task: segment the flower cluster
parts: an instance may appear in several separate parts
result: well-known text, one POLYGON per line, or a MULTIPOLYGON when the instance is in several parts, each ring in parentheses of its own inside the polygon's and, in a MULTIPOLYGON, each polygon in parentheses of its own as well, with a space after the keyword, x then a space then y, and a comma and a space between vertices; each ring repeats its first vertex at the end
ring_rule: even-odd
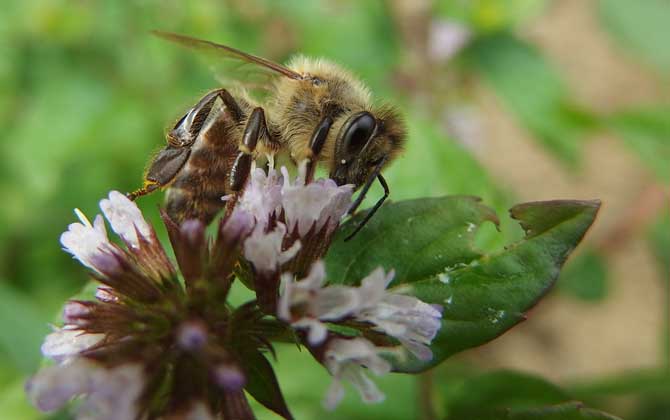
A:
POLYGON ((232 199, 212 238, 205 234, 206 225, 197 220, 186 220, 180 225, 161 213, 175 257, 173 262, 136 205, 122 194, 113 191, 99 203, 103 215, 120 241, 110 240, 102 214, 96 216, 92 223, 76 209, 80 222, 71 224, 60 240, 64 248, 89 269, 98 285, 94 300, 70 300, 63 309, 63 324, 46 337, 41 352, 54 362, 37 373, 27 384, 27 392, 36 406, 45 412, 61 408, 74 397, 83 396, 77 412, 81 418, 114 419, 152 418, 229 419, 254 418, 244 391, 284 418, 292 418, 277 387, 276 398, 266 398, 258 383, 276 383, 266 354, 274 352, 272 342, 293 340, 306 347, 334 378, 324 403, 329 408, 335 407, 344 393, 342 381, 351 382, 367 403, 383 400, 383 395, 366 374, 367 369, 378 376, 390 372, 391 364, 383 355, 406 350, 421 360, 433 357, 428 346, 440 327, 441 310, 404 293, 401 288, 388 289, 394 274, 379 268, 359 282, 345 281, 358 286, 328 285, 322 260, 350 203, 354 188, 325 179, 305 183, 303 174, 292 181, 284 167, 282 171, 254 169, 243 194, 232 199), (256 292, 256 299, 235 308, 227 302, 228 294, 236 278, 256 292))

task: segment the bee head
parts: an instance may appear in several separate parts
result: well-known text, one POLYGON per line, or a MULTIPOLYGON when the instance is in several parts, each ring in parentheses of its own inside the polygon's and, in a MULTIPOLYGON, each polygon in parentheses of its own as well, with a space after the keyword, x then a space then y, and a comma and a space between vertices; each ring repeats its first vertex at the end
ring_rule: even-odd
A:
POLYGON ((357 189, 367 182, 371 176, 375 176, 401 152, 406 137, 404 124, 396 111, 389 107, 383 107, 373 113, 366 111, 356 112, 348 116, 337 135, 331 168, 330 176, 338 185, 353 184, 357 189))

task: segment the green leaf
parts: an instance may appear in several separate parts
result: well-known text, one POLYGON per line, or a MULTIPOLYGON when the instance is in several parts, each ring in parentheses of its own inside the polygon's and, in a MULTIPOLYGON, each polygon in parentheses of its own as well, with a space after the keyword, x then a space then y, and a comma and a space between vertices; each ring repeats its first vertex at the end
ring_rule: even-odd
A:
POLYGON ((643 165, 652 169, 660 180, 664 182, 670 182, 670 107, 661 106, 620 112, 608 117, 604 121, 605 125, 620 137, 626 146, 638 154, 643 165))
POLYGON ((262 353, 256 350, 248 351, 244 356, 244 360, 246 369, 247 381, 245 389, 254 399, 267 408, 286 419, 291 419, 293 418, 287 406, 278 384, 275 374, 270 364, 262 353))
POLYGON ((524 319, 524 312, 531 308, 550 288, 558 276, 563 263, 593 222, 599 207, 599 201, 552 201, 521 204, 510 209, 511 216, 519 221, 527 236, 501 252, 485 255, 474 248, 473 241, 477 229, 484 221, 497 221, 493 212, 473 197, 454 196, 438 198, 410 200, 386 205, 352 241, 343 241, 365 214, 361 212, 342 226, 326 258, 329 278, 332 283, 356 284, 377 266, 396 270, 396 276, 390 287, 408 286, 413 294, 428 303, 441 304, 444 308, 442 326, 432 345, 434 357, 428 364, 412 358, 405 361, 395 361, 395 370, 414 372, 423 370, 460 351, 486 343, 524 319))
POLYGON ((670 70, 670 50, 667 43, 670 35, 668 28, 668 22, 670 22, 670 3, 666 0, 647 0, 641 1, 619 0, 600 0, 599 5, 600 17, 606 28, 626 47, 632 52, 664 71, 670 70))
POLYGON ((473 418, 479 418, 494 410, 502 408, 506 409, 513 408, 517 409, 556 404, 570 400, 569 396, 559 388, 539 377, 523 373, 511 371, 498 371, 468 379, 458 386, 456 391, 452 391, 446 407, 450 419, 473 418))
POLYGON ((553 406, 533 409, 511 410, 485 417, 480 417, 479 420, 618 420, 619 418, 600 411, 584 407, 581 403, 574 402, 553 406))
POLYGON ((589 302, 594 302, 599 301, 605 298, 607 294, 607 263, 604 257, 594 250, 589 250, 576 257, 566 266, 561 275, 558 284, 560 290, 578 299, 589 302))
POLYGON ((465 51, 466 60, 476 69, 516 116, 521 124, 529 130, 545 148, 565 163, 574 166, 578 163, 580 143, 585 130, 596 123, 595 116, 570 102, 568 92, 558 74, 535 47, 516 38, 508 33, 499 33, 489 36, 480 38, 465 51))
POLYGON ((572 401, 572 397, 560 388, 540 377, 524 373, 512 371, 499 371, 465 379, 458 383, 443 382, 439 385, 443 390, 443 394, 447 396, 446 403, 447 420, 466 420, 475 419, 482 420, 559 419, 563 420, 580 419, 615 419, 607 414, 583 407, 580 403, 572 401))

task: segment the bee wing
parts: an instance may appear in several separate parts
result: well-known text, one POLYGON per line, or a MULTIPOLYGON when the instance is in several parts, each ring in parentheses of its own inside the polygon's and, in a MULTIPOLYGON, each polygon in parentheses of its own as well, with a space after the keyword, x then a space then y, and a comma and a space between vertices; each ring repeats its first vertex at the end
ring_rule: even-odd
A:
POLYGON ((262 70, 260 73, 265 73, 269 70, 277 74, 294 79, 302 79, 302 75, 284 66, 267 59, 243 52, 234 48, 224 45, 183 35, 168 32, 158 31, 152 31, 153 34, 163 39, 179 44, 188 48, 215 53, 222 57, 238 60, 237 71, 246 65, 244 64, 252 64, 257 67, 252 71, 248 68, 244 69, 244 73, 248 76, 253 76, 258 73, 258 70, 262 70))

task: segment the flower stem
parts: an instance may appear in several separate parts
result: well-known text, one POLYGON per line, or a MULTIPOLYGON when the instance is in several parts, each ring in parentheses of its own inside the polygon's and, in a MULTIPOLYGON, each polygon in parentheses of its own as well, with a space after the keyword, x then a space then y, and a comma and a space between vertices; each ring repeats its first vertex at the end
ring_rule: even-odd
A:
POLYGON ((417 376, 417 392, 418 414, 417 418, 420 420, 430 420, 435 419, 436 414, 434 408, 434 404, 432 392, 433 388, 433 375, 432 371, 427 371, 417 376))

